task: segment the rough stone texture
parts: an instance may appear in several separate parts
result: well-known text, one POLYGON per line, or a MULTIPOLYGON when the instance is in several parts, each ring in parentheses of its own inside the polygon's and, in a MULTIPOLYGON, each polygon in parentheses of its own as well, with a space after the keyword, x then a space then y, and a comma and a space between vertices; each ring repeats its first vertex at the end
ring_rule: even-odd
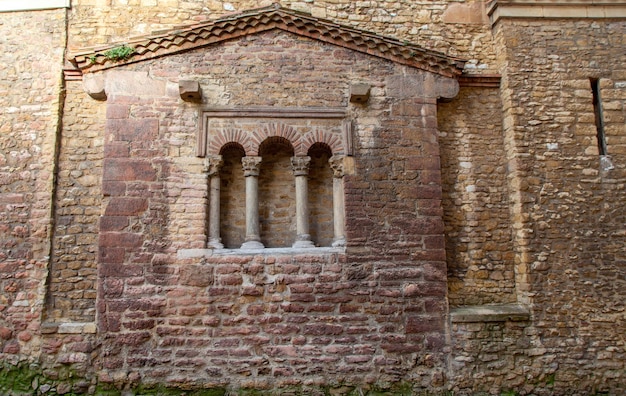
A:
POLYGON ((2 32, 2 49, 0 56, 0 175, 0 360, 17 361, 22 356, 38 356, 40 318, 42 310, 50 249, 50 217, 57 130, 59 126, 58 114, 61 103, 61 72, 65 42, 65 11, 43 11, 34 13, 0 13, 0 28, 2 32), (27 47, 23 34, 23 22, 30 26, 27 47))
MULTIPOLYGON (((228 385, 267 388, 291 384, 337 386, 350 383, 366 393, 369 382, 384 387, 404 380, 415 390, 448 391, 462 395, 511 392, 540 395, 625 394, 625 240, 626 88, 624 21, 501 19, 492 27, 486 24, 479 1, 284 1, 281 5, 468 59, 468 74, 502 72, 501 89, 465 86, 453 100, 436 103, 435 96, 451 97, 457 89, 420 72, 288 34, 267 33, 102 73, 107 102, 90 99, 80 81, 60 81, 66 24, 70 49, 125 41, 132 35, 216 17, 270 2, 154 0, 75 0, 69 12, 57 10, 0 14, 3 49, 0 59, 0 358, 6 366, 36 363, 55 384, 79 373, 87 378, 55 389, 61 392, 87 393, 102 384, 131 389, 138 383, 163 382, 181 388, 228 385), (199 105, 180 100, 179 80, 200 80, 205 105, 336 106, 349 108, 355 132, 354 174, 346 175, 347 252, 250 255, 205 253, 206 233, 207 179, 194 145, 199 105), (449 305, 521 303, 531 311, 529 320, 509 321, 494 315, 462 322, 449 318, 449 305), (599 77, 610 166, 598 156, 590 79, 599 77), (349 104, 349 86, 354 83, 371 83, 371 98, 366 106, 349 104), (415 98, 410 89, 429 81, 441 91, 429 98, 415 98)), ((233 220, 230 247, 238 246, 244 219, 233 217, 234 208, 221 216, 233 220)), ((32 382, 23 393, 51 392, 53 382, 32 382)), ((329 222, 330 212, 320 211, 319 218, 329 222)))
POLYGON ((502 303, 516 301, 512 233, 510 226, 509 193, 506 183, 506 162, 501 131, 502 127, 501 104, 498 90, 485 88, 463 88, 456 99, 438 105, 439 136, 442 159, 443 201, 448 271, 449 299, 451 306, 502 303))
POLYGON ((46 321, 93 321, 95 317, 95 303, 97 284, 97 246, 102 200, 102 179, 103 138, 102 133, 106 111, 106 105, 85 95, 80 81, 71 81, 66 83, 66 94, 64 107, 63 130, 60 146, 55 209, 54 247, 51 258, 46 317, 46 321))
MULTIPOLYGON (((102 361, 99 377, 127 377, 133 374, 147 382, 164 381, 170 385, 197 384, 203 386, 269 387, 306 384, 398 382, 409 378, 418 388, 441 387, 445 327, 446 289, 438 147, 436 133, 436 90, 420 89, 411 97, 402 86, 427 81, 422 72, 275 30, 208 48, 110 71, 107 78, 119 80, 125 94, 108 92, 108 110, 126 106, 125 117, 106 120, 105 154, 110 146, 128 148, 104 160, 103 181, 119 184, 105 200, 100 233, 100 268, 99 323, 104 348, 110 351, 102 361), (348 251, 344 254, 292 254, 282 257, 270 255, 214 255, 200 260, 180 259, 177 250, 201 248, 206 240, 207 179, 202 173, 202 159, 194 157, 198 109, 180 101, 176 90, 164 96, 155 87, 197 75, 204 92, 228 92, 217 104, 232 106, 335 107, 348 105, 350 80, 368 81, 373 87, 370 108, 346 107, 356 122, 356 173, 346 177, 348 251), (103 224, 123 216, 120 229, 104 229, 103 224), (146 84, 126 84, 134 76, 156 80, 146 84), (198 370, 212 374, 199 384, 198 370), (295 74, 292 65, 302 65, 295 74), (417 204, 408 197, 419 196, 417 204)), ((294 198, 290 148, 273 151, 262 142, 259 154, 263 156, 259 181, 262 231, 274 239, 262 240, 268 246, 290 246, 295 232, 292 222, 294 198)), ((327 191, 332 176, 327 166, 327 191)))
MULTIPOLYGON (((419 1, 409 0, 387 1, 320 0, 310 1, 279 1, 282 6, 309 13, 316 17, 327 18, 336 22, 361 28, 418 44, 426 48, 469 60, 468 69, 475 72, 496 72, 498 68, 489 24, 476 23, 476 15, 485 8, 479 0, 439 0, 419 1), (454 19, 450 20, 450 15, 458 15, 454 19), (467 17, 460 17, 459 12, 467 17)), ((109 0, 77 0, 72 3, 69 32, 69 49, 77 49, 114 43, 123 43, 130 37, 148 35, 152 32, 170 29, 180 25, 209 20, 253 8, 268 6, 275 2, 271 0, 253 1, 246 0, 228 1, 211 0, 202 2, 193 0, 109 0)), ((482 19, 487 20, 483 13, 482 19)))

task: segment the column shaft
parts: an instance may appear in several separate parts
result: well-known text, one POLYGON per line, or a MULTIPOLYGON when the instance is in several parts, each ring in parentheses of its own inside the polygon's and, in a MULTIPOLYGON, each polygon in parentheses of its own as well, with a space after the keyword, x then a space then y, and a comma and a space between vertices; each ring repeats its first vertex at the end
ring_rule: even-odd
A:
POLYGON ((265 247, 260 241, 259 205, 258 192, 258 184, 259 166, 261 162, 261 157, 249 157, 247 156, 242 158, 242 161, 246 183, 246 232, 245 241, 240 248, 245 249, 261 249, 265 247))
POLYGON ((308 171, 311 158, 306 155, 301 157, 292 157, 292 164, 295 177, 296 199, 296 238, 292 247, 297 248, 309 248, 315 246, 311 239, 309 232, 309 218, 308 195, 308 171))
POLYGON ((219 171, 223 163, 221 156, 207 157, 205 166, 209 179, 209 222, 208 233, 209 231, 207 246, 208 248, 219 249, 223 248, 220 235, 220 189, 221 181, 219 171))
POLYGON ((332 156, 329 160, 329 162, 333 171, 333 215, 334 237, 332 247, 338 247, 345 246, 346 242, 345 235, 345 209, 344 186, 344 182, 343 177, 345 172, 344 169, 344 156, 332 156))

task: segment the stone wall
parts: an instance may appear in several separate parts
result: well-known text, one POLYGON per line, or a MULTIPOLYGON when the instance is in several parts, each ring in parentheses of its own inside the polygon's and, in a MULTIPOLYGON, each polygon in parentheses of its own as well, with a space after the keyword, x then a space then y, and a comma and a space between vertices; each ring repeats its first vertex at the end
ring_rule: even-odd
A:
MULTIPOLYGON (((101 384, 120 387, 161 382, 177 387, 244 387, 364 385, 362 392, 408 381, 415 390, 553 395, 625 393, 625 276, 626 84, 624 22, 616 19, 501 19, 489 26, 480 1, 283 1, 283 5, 467 59, 467 74, 502 73, 501 88, 467 86, 450 102, 403 96, 403 85, 414 83, 422 72, 287 34, 267 33, 105 72, 107 103, 86 96, 81 81, 61 80, 66 32, 69 50, 126 41, 132 36, 218 17, 271 2, 154 0, 75 0, 71 9, 0 14, 3 51, 0 55, 0 293, 0 358, 3 362, 0 392, 94 392, 101 384), (212 255, 206 252, 207 178, 194 147, 200 105, 182 101, 178 95, 179 79, 200 80, 206 105, 251 106, 256 105, 345 107, 355 122, 355 171, 345 177, 348 247, 345 252, 330 249, 317 254, 212 255), (608 157, 599 156, 590 79, 599 79, 608 157), (356 80, 373 86, 367 106, 349 104, 349 83, 356 80), (6 374, 25 368, 40 374, 24 377, 7 387, 6 374), (476 308, 481 314, 460 320, 458 306, 496 304, 476 308), (209 380, 194 383, 199 371, 209 380)), ((228 238, 238 247, 245 216, 232 217, 241 204, 242 179, 221 218, 234 220, 228 238)), ((329 222, 331 201, 324 200, 316 215, 329 222)), ((329 193, 323 182, 311 190, 329 193)), ((327 242, 331 233, 318 230, 327 242)))
POLYGON ((572 21, 500 21, 495 28, 496 38, 503 49, 502 56, 507 67, 503 74, 504 132, 509 182, 513 189, 512 207, 517 283, 520 299, 531 302, 533 325, 531 335, 532 353, 543 366, 555 365, 554 379, 555 389, 577 389, 586 393, 603 392, 624 393, 624 337, 625 332, 624 299, 624 190, 626 164, 621 140, 616 138, 608 149, 614 168, 610 170, 603 168, 597 147, 596 131, 590 78, 601 78, 609 108, 605 118, 612 126, 606 133, 623 136, 626 131, 622 116, 624 92, 619 82, 625 80, 624 22, 572 21))
POLYGON ((0 55, 0 155, 0 291, 0 359, 13 362, 40 354, 39 330, 48 271, 48 256, 50 252, 51 219, 57 136, 59 129, 59 112, 62 107, 62 71, 66 31, 65 11, 49 11, 0 13, 0 33, 2 37, 2 51, 0 55))
POLYGON ((505 303, 516 301, 512 233, 509 224, 509 192, 506 181, 506 165, 502 127, 501 103, 498 88, 462 88, 458 96, 452 101, 438 104, 438 123, 442 162, 444 220, 446 227, 446 246, 448 271, 449 299, 451 306, 505 303))
MULTIPOLYGON (((284 7, 310 13, 316 17, 327 18, 337 22, 415 43, 424 47, 469 60, 467 68, 469 72, 480 73, 499 71, 483 1, 478 0, 382 1, 323 0, 309 1, 293 1, 287 0, 278 2, 284 7)), ((70 51, 87 47, 126 42, 131 37, 141 36, 175 27, 213 19, 249 9, 268 6, 275 2, 271 0, 253 1, 240 0, 230 1, 213 0, 209 1, 181 0, 74 0, 70 15, 69 38, 70 51)))
MULTIPOLYGON (((275 30, 107 72, 107 117, 103 174, 104 214, 100 223, 100 276, 102 284, 98 306, 98 325, 107 355, 101 359, 100 378, 104 381, 159 382, 180 386, 278 387, 300 385, 397 383, 409 379, 417 389, 442 387, 446 322, 446 283, 438 145, 436 135, 436 92, 423 83, 425 72, 275 30), (344 108, 355 126, 355 170, 345 176, 348 249, 275 252, 202 251, 206 238, 207 177, 202 172, 203 159, 195 157, 199 105, 180 101, 177 81, 194 77, 208 94, 203 105, 301 107, 344 108), (366 82, 374 86, 368 105, 348 104, 350 82, 366 82), (210 375, 199 380, 199 371, 210 375)), ((280 184, 267 192, 280 193, 280 184)), ((281 200, 293 198, 287 193, 281 200)))

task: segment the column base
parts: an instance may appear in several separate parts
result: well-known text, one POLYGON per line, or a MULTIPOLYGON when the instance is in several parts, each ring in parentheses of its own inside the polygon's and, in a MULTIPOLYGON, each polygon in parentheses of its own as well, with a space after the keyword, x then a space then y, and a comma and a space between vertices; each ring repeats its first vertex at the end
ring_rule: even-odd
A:
POLYGON ((298 240, 293 243, 292 248, 313 248, 316 246, 315 245, 312 241, 308 240, 298 240))
POLYGON ((207 248, 212 249, 223 249, 224 247, 225 246, 221 243, 221 239, 211 239, 207 244, 207 248))
POLYGON ((263 244, 261 242, 252 240, 254 241, 247 241, 242 244, 240 248, 241 249, 245 249, 254 250, 263 249, 265 248, 263 244))
POLYGON ((346 242, 345 238, 341 238, 334 240, 332 244, 332 247, 344 247, 346 246, 346 242))

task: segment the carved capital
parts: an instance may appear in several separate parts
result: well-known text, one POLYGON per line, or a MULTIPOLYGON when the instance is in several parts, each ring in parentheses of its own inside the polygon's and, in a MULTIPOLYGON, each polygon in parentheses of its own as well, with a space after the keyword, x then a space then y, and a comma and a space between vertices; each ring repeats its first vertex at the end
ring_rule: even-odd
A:
POLYGON ((311 159, 309 156, 295 156, 291 158, 292 168, 295 176, 307 176, 309 171, 309 167, 311 159))
POLYGON ((246 156, 242 158, 242 164, 244 172, 244 177, 253 176, 258 177, 260 168, 259 166, 262 160, 261 157, 250 156, 246 156))
POLYGON ((220 169, 223 164, 222 155, 216 155, 212 156, 205 157, 204 170, 208 175, 210 177, 218 175, 220 169))
POLYGON ((336 178, 341 178, 345 175, 345 171, 344 162, 345 156, 341 155, 334 155, 329 159, 329 163, 331 168, 333 171, 333 176, 336 178))

